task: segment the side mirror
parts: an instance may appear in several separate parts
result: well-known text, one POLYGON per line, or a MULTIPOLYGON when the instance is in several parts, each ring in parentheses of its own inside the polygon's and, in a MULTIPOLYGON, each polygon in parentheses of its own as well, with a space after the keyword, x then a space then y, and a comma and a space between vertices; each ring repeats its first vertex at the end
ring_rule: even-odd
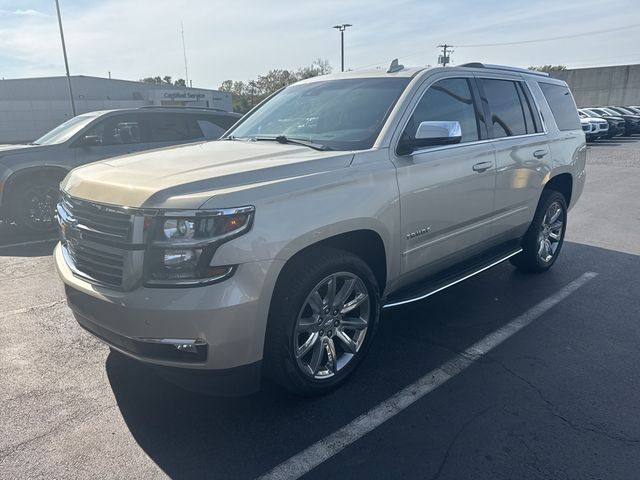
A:
POLYGON ((100 145, 102 144, 102 140, 100 136, 94 135, 84 135, 81 139, 80 144, 84 146, 93 146, 100 145))
POLYGON ((432 146, 455 144, 460 142, 462 137, 461 127, 459 121, 425 121, 420 123, 413 139, 402 141, 399 145, 398 153, 402 155, 407 155, 420 148, 432 146))

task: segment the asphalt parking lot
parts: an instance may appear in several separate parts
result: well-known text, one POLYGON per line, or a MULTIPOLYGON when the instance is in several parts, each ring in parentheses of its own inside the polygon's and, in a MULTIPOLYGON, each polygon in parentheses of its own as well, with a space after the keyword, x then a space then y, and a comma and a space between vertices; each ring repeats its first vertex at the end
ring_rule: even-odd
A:
POLYGON ((507 262, 421 302, 386 311, 369 357, 349 383, 326 397, 304 401, 267 384, 261 392, 245 398, 225 399, 197 395, 167 384, 147 368, 111 351, 77 326, 63 300, 63 288, 54 271, 51 254, 54 243, 0 226, 0 478, 255 478, 270 472, 274 475, 309 471, 308 456, 297 455, 304 450, 327 459, 307 473, 305 478, 545 479, 637 479, 640 463, 640 138, 603 140, 589 145, 587 186, 579 204, 570 213, 565 247, 555 267, 545 275, 520 275, 507 262), (375 421, 369 411, 391 398, 380 411, 398 413, 363 435, 347 429, 337 445, 326 439, 358 418, 375 421), (482 356, 472 356, 470 347, 495 338, 495 332, 508 331, 519 320, 522 327, 482 356), (448 380, 401 408, 399 402, 415 393, 432 371, 448 380), (452 368, 458 358, 466 361, 464 370, 452 368), (392 397, 409 386, 404 397, 392 397))

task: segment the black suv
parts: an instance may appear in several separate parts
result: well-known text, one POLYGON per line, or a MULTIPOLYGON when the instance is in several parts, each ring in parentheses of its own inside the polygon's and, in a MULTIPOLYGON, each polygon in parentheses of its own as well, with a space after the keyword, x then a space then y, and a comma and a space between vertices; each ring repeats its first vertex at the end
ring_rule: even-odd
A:
POLYGON ((92 112, 79 115, 60 125, 28 145, 0 145, 0 219, 14 222, 27 229, 35 231, 45 231, 55 229, 54 215, 59 183, 70 170, 78 166, 112 157, 179 144, 217 139, 241 118, 240 114, 213 109, 181 107, 140 107, 142 108, 92 112))

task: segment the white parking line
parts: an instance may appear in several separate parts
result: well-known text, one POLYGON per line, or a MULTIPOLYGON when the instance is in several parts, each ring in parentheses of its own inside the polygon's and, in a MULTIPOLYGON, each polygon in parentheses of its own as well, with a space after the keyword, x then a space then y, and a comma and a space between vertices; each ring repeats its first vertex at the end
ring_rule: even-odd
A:
POLYGON ((53 238, 51 239, 36 240, 32 241, 18 243, 5 245, 0 245, 0 249, 11 248, 15 247, 32 245, 53 242, 57 242, 59 238, 53 238))
POLYGON ((598 275, 594 272, 586 272, 581 276, 504 326, 483 338, 460 354, 425 375, 417 381, 381 403, 343 427, 280 464, 260 478, 266 480, 296 479, 305 474, 408 407, 412 404, 464 370, 474 362, 551 309, 589 281, 598 275))

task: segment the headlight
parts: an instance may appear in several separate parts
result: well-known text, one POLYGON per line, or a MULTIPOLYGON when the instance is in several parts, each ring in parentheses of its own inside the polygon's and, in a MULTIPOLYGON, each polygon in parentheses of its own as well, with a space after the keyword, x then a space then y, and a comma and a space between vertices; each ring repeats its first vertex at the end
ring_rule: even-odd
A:
POLYGON ((145 258, 145 285, 150 286, 191 286, 206 285, 223 280, 231 276, 235 269, 234 265, 212 265, 213 254, 220 245, 247 232, 251 227, 255 207, 243 207, 234 209, 214 211, 172 212, 145 218, 145 227, 149 242, 149 249, 145 258))

